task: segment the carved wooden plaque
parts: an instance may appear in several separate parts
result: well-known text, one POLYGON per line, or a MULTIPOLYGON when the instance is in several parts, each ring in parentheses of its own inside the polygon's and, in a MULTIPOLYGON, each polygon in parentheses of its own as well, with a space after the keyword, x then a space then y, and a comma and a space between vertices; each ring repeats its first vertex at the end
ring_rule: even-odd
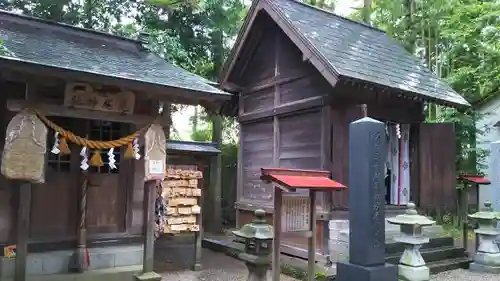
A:
POLYGON ((135 97, 134 93, 130 91, 124 91, 110 92, 105 90, 101 91, 95 89, 90 85, 86 83, 68 83, 66 86, 64 100, 64 105, 68 107, 109 112, 118 112, 128 114, 133 114, 134 111, 135 97))

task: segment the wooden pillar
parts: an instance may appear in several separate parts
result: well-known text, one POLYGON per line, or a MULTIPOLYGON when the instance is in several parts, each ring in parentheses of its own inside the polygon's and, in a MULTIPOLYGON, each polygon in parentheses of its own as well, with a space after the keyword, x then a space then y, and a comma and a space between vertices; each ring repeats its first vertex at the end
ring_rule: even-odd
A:
POLYGON ((31 191, 31 183, 27 182, 22 182, 19 187, 18 213, 17 222, 17 234, 16 249, 15 270, 14 281, 26 281, 26 271, 28 251, 29 228, 30 224, 31 191))
POLYGON ((272 281, 280 281, 280 255, 281 233, 282 203, 282 190, 274 186, 274 206, 273 221, 274 237, 273 242, 272 265, 272 281))
MULTIPOLYGON (((202 266, 201 262, 202 252, 203 225, 203 198, 205 194, 204 191, 204 178, 198 180, 198 186, 201 190, 201 196, 199 197, 198 204, 201 208, 200 212, 198 215, 197 222, 199 226, 199 231, 194 233, 194 262, 193 271, 197 271, 201 270, 202 266)), ((204 164, 200 162, 197 166, 200 171, 204 171, 204 164)))
MULTIPOLYGON (((210 166, 210 185, 208 197, 210 201, 207 205, 209 208, 209 214, 211 218, 210 228, 208 229, 210 232, 217 233, 222 232, 222 210, 221 199, 222 191, 221 187, 222 167, 222 154, 220 153, 216 156, 211 157, 210 166)), ((217 144, 217 148, 221 149, 222 135, 222 117, 219 115, 214 115, 212 118, 212 142, 215 142, 217 144)))
POLYGON ((310 190, 309 189, 310 205, 309 223, 308 244, 308 281, 315 281, 315 268, 316 246, 316 191, 310 190))
POLYGON ((140 280, 161 281, 161 276, 153 271, 154 269, 154 246, 155 212, 156 188, 156 181, 149 181, 144 184, 144 238, 143 261, 143 269, 142 274, 135 276, 135 280, 139 281, 140 280))

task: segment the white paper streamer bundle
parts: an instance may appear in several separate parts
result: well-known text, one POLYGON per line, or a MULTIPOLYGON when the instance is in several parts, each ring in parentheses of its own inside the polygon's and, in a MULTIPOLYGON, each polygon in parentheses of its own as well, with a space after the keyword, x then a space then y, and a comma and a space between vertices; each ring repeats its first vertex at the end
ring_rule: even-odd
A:
POLYGON ((396 124, 396 134, 399 140, 400 138, 401 140, 401 132, 400 125, 398 124, 396 124))
POLYGON ((83 171, 85 171, 89 168, 88 161, 87 148, 85 147, 83 147, 80 153, 80 155, 82 158, 81 164, 80 167, 83 171))
POLYGON ((136 160, 138 160, 142 157, 141 156, 139 153, 139 147, 138 138, 135 138, 133 142, 133 149, 134 155, 136 160))
POLYGON ((60 153, 59 144, 59 133, 57 132, 55 132, 54 138, 54 142, 51 152, 52 153, 56 155, 58 155, 60 153))
POLYGON ((108 151, 107 156, 108 154, 108 164, 111 170, 112 169, 117 169, 116 165, 115 164, 116 162, 114 154, 114 148, 112 148, 108 151))

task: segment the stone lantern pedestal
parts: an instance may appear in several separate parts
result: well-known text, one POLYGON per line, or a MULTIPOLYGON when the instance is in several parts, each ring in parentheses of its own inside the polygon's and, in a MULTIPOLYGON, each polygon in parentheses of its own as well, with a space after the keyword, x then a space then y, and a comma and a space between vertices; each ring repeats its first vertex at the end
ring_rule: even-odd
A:
POLYGON ((256 210, 255 213, 256 219, 250 223, 245 225, 239 230, 233 232, 233 234, 239 238, 244 240, 245 244, 245 252, 238 255, 239 260, 244 261, 249 273, 248 274, 247 281, 267 281, 267 271, 271 268, 272 259, 271 259, 273 235, 273 227, 264 221, 265 211, 261 210, 256 210))
POLYGON ((436 222, 418 214, 413 203, 409 203, 407 206, 408 208, 405 214, 394 217, 387 220, 390 224, 400 225, 401 231, 401 236, 394 239, 396 241, 404 244, 405 248, 398 266, 398 276, 400 280, 413 281, 426 281, 430 279, 430 271, 425 262, 420 252, 420 248, 425 244, 429 242, 429 238, 422 236, 422 227, 432 225, 436 222))
POLYGON ((470 270, 474 271, 496 273, 500 273, 500 250, 498 245, 495 241, 500 234, 500 230, 496 229, 498 217, 498 214, 494 212, 490 202, 486 201, 484 204, 484 208, 479 212, 469 215, 470 218, 478 221, 479 226, 474 232, 479 235, 480 244, 474 257, 474 261, 470 264, 470 270))

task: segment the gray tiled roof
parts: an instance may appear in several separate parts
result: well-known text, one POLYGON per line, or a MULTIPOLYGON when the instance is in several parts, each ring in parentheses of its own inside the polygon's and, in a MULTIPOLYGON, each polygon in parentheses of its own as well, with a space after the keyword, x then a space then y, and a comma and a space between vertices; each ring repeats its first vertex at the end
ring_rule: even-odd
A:
POLYGON ((328 61, 336 71, 338 75, 357 79, 427 96, 428 98, 441 100, 448 103, 470 105, 467 101, 443 81, 433 74, 421 63, 401 46, 383 32, 360 23, 355 22, 336 15, 293 0, 271 0, 270 3, 275 11, 291 23, 298 32, 299 36, 306 38, 328 61))
POLYGON ((221 152, 220 150, 216 148, 216 144, 215 143, 207 142, 185 141, 167 140, 167 149, 169 150, 181 152, 201 153, 210 154, 217 154, 221 152))
POLYGON ((0 39, 9 53, 5 55, 0 55, 0 58, 20 61, 57 68, 149 83, 162 86, 179 88, 216 95, 230 95, 211 85, 209 81, 171 64, 157 56, 140 47, 140 43, 135 40, 96 32, 61 24, 49 22, 34 18, 12 14, 4 11, 0 11, 0 39))

